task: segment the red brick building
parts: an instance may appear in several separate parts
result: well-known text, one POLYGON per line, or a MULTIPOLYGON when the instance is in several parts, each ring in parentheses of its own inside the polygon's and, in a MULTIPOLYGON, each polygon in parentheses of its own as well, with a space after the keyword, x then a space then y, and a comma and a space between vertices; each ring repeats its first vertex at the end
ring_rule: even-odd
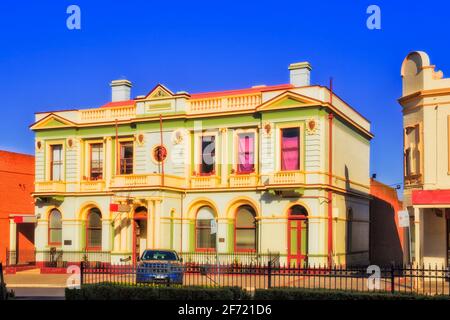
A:
POLYGON ((402 210, 403 203, 398 198, 397 191, 393 188, 371 178, 370 191, 372 197, 370 205, 370 263, 380 265, 388 265, 392 263, 403 264, 405 250, 404 243, 404 231, 406 229, 399 227, 398 220, 398 211, 402 210))
POLYGON ((4 263, 8 262, 11 264, 26 264, 34 259, 34 230, 35 226, 34 217, 34 202, 31 194, 34 190, 34 156, 4 151, 0 151, 0 260, 4 263), (7 250, 11 251, 7 262, 7 250))

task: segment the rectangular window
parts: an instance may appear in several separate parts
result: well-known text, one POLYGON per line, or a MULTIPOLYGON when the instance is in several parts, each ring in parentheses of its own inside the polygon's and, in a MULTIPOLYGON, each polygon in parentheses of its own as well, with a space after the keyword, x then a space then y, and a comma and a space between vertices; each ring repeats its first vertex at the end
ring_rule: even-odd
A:
POLYGON ((255 140, 254 137, 254 133, 244 133, 238 135, 238 163, 237 172, 242 174, 249 173, 253 173, 255 169, 255 148, 254 144, 255 140))
POLYGON ((103 177, 103 144, 101 143, 90 144, 90 179, 93 180, 101 180, 103 177))
POLYGON ((133 172, 133 154, 134 150, 133 146, 133 142, 129 141, 131 142, 121 142, 120 145, 120 171, 119 169, 120 174, 132 174, 133 172))
POLYGON ((405 130, 405 149, 404 153, 405 161, 405 175, 408 176, 420 174, 420 152, 419 148, 420 140, 420 129, 419 125, 412 127, 407 127, 405 130))
POLYGON ((284 171, 296 170, 300 170, 300 153, 300 128, 286 128, 281 130, 281 170, 284 171))
POLYGON ((60 144, 58 145, 51 145, 50 148, 51 154, 50 175, 50 180, 53 181, 61 181, 62 179, 63 160, 62 157, 62 145, 60 144))
POLYGON ((215 172, 215 136, 205 136, 201 137, 201 160, 200 173, 203 175, 213 175, 215 172))

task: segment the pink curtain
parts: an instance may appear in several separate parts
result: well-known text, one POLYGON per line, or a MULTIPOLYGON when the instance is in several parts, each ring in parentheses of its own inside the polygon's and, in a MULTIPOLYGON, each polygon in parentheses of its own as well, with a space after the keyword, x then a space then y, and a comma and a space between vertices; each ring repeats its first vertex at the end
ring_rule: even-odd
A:
POLYGON ((290 137, 282 136, 281 165, 281 170, 299 170, 299 137, 297 136, 290 137))
POLYGON ((239 136, 238 167, 238 173, 249 173, 254 171, 254 135, 241 135, 239 136))

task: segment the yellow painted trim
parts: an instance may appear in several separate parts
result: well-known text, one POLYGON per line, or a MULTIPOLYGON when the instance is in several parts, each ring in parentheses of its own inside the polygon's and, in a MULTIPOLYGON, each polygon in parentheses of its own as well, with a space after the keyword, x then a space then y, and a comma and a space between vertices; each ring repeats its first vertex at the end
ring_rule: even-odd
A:
POLYGON ((216 218, 220 217, 221 216, 218 207, 214 201, 208 198, 201 197, 192 201, 188 206, 187 214, 189 219, 195 220, 196 218, 197 213, 200 208, 204 206, 208 206, 212 208, 215 212, 216 214, 216 218))
POLYGON ((233 220, 234 222, 235 218, 235 213, 237 208, 244 205, 248 205, 252 207, 254 210, 257 218, 261 216, 261 211, 260 207, 257 202, 253 199, 249 197, 245 196, 238 196, 240 197, 236 197, 227 203, 226 207, 226 211, 225 211, 227 219, 233 220))

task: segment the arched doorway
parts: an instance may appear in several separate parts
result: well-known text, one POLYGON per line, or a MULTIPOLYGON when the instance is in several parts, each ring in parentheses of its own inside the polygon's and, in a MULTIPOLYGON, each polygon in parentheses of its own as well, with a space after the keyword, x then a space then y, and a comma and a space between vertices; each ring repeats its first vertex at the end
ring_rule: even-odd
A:
POLYGON ((133 261, 136 262, 148 245, 147 244, 147 208, 142 206, 136 208, 134 212, 133 223, 133 261))
POLYGON ((288 265, 302 266, 307 260, 308 244, 308 214, 307 209, 300 205, 294 205, 289 209, 288 216, 288 265))

